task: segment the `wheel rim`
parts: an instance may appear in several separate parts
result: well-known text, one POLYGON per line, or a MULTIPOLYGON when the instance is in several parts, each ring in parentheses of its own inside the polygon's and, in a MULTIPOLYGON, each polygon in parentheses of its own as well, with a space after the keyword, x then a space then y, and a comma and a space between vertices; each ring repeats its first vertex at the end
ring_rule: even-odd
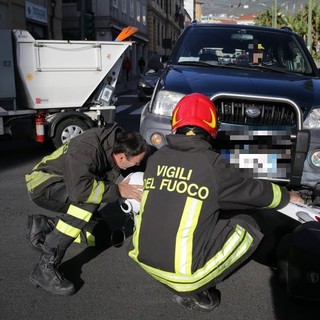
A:
POLYGON ((84 132, 82 128, 76 125, 72 125, 67 127, 63 130, 63 131, 61 135, 61 140, 63 144, 69 140, 83 133, 84 132))

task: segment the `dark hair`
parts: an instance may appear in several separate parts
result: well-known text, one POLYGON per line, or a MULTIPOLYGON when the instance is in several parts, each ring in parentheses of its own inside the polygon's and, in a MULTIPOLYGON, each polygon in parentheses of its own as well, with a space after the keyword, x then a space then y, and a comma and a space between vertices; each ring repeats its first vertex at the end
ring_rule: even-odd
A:
POLYGON ((144 138, 137 132, 132 131, 126 132, 122 131, 118 131, 116 134, 115 141, 113 148, 113 153, 117 154, 122 153, 124 153, 128 158, 136 156, 142 153, 147 151, 147 144, 144 138))
MULTIPOLYGON (((211 135, 205 130, 199 127, 195 126, 184 126, 177 129, 176 134, 184 135, 188 135, 187 133, 191 132, 190 131, 194 133, 197 137, 210 143, 212 143, 213 139, 211 135)), ((192 137, 192 134, 191 135, 192 137)))

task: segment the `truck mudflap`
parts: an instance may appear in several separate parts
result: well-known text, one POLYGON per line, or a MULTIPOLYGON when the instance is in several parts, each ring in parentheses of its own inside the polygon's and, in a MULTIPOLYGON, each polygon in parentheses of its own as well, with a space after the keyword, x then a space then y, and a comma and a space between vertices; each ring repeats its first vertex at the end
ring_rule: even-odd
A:
MULTIPOLYGON (((91 41, 35 40, 28 31, 20 30, 14 30, 13 34, 16 42, 16 56, 18 69, 24 88, 29 108, 34 109, 78 108, 84 105, 88 99, 94 92, 97 87, 103 83, 106 93, 113 93, 121 67, 123 54, 133 42, 97 41, 91 41)), ((111 99, 106 100, 102 105, 109 105, 111 99)))

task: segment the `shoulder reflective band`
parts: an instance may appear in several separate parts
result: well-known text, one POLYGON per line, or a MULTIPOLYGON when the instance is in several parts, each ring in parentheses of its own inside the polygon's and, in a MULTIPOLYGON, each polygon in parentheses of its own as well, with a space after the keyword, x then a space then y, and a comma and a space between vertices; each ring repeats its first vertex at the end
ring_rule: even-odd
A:
POLYGON ((103 181, 101 181, 93 180, 93 183, 92 190, 86 202, 87 203, 100 204, 102 201, 103 195, 105 191, 105 185, 103 181))
POLYGON ((282 197, 282 193, 280 188, 281 187, 277 185, 272 183, 273 195, 273 199, 270 205, 265 208, 276 208, 280 204, 282 197))

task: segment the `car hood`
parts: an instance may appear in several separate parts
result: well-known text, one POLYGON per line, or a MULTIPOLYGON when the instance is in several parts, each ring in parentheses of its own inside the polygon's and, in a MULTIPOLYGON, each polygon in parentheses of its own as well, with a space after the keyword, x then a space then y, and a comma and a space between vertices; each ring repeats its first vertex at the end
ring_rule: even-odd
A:
POLYGON ((286 98, 290 99, 297 103, 303 111, 308 110, 314 106, 320 106, 320 78, 303 76, 296 74, 282 73, 257 70, 238 69, 227 67, 214 67, 182 66, 169 66, 163 76, 163 85, 166 90, 179 92, 185 94, 195 92, 199 92, 210 97, 217 93, 230 93, 262 95, 286 98))
POLYGON ((156 72, 152 74, 144 74, 140 75, 140 79, 141 79, 148 83, 148 84, 152 84, 154 86, 157 81, 161 75, 163 73, 161 72, 156 72))

